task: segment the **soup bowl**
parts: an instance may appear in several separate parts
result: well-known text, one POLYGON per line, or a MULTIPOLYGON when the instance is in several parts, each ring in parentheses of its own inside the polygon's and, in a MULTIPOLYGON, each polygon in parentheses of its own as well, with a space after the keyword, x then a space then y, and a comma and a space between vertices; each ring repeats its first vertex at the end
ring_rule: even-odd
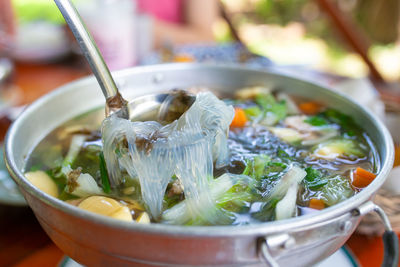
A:
POLYGON ((396 237, 391 230, 387 219, 381 209, 372 202, 373 197, 386 178, 393 164, 393 146, 392 139, 386 128, 374 115, 344 96, 316 84, 279 74, 271 70, 255 70, 231 66, 195 64, 166 64, 155 66, 139 67, 120 71, 113 74, 124 97, 130 99, 142 95, 155 94, 174 88, 186 88, 194 86, 210 87, 216 92, 231 93, 236 89, 247 86, 258 85, 272 86, 290 94, 313 99, 350 115, 364 128, 376 147, 377 163, 377 176, 371 184, 353 197, 319 212, 284 220, 240 226, 183 226, 156 224, 145 225, 120 221, 85 211, 45 194, 33 186, 24 176, 24 170, 27 158, 35 146, 50 132, 68 120, 104 105, 104 99, 94 77, 89 77, 68 84, 42 97, 28 107, 13 124, 7 134, 5 148, 6 163, 10 173, 18 185, 41 225, 57 246, 73 259, 87 266, 283 266, 309 266, 331 255, 343 245, 355 229, 364 214, 375 211, 382 217, 387 230, 384 236, 386 252, 385 263, 396 267, 398 249, 396 237))

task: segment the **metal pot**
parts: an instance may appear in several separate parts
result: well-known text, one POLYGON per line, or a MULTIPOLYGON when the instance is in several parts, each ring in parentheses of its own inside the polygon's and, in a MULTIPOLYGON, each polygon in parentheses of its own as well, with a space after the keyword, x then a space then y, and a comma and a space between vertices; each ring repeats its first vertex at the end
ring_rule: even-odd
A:
MULTIPOLYGON (((20 188, 43 228, 51 238, 67 255, 85 265, 96 266, 253 266, 269 264, 271 266, 309 266, 329 256, 341 247, 353 232, 363 215, 375 210, 386 219, 387 235, 393 252, 398 253, 397 243, 384 214, 371 200, 388 175, 393 163, 393 149, 392 138, 383 124, 372 114, 346 97, 315 84, 268 71, 251 70, 239 67, 195 64, 170 64, 135 68, 113 73, 122 93, 128 99, 140 95, 160 92, 173 88, 186 88, 192 86, 206 86, 221 92, 231 92, 237 88, 253 85, 264 85, 277 87, 288 93, 314 99, 351 115, 366 130, 376 147, 379 158, 377 178, 366 188, 352 198, 315 214, 306 215, 286 220, 242 226, 213 226, 191 227, 156 224, 144 225, 119 221, 82 210, 43 193, 30 184, 23 175, 26 158, 36 145, 52 130, 67 120, 105 104, 99 86, 92 76, 66 85, 41 98, 28 107, 14 123, 7 134, 5 149, 7 167, 20 188)), ((396 256, 390 255, 385 262, 397 267, 396 256)))

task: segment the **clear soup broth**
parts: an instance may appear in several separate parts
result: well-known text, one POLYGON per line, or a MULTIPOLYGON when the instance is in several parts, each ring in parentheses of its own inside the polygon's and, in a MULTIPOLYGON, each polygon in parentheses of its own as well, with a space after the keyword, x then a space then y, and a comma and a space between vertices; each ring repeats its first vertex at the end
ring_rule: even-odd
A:
MULTIPOLYGON (((93 212, 118 219, 140 223, 161 223, 191 225, 238 225, 285 219, 319 211, 349 198, 364 188, 375 178, 375 174, 379 168, 377 155, 374 146, 368 136, 352 117, 333 108, 324 106, 314 101, 291 96, 279 91, 261 87, 251 87, 238 90, 235 95, 221 99, 226 106, 232 106, 233 118, 229 123, 227 138, 228 157, 225 164, 219 164, 213 159, 211 177, 206 177, 207 185, 199 196, 198 204, 191 204, 179 175, 172 173, 162 193, 162 202, 160 214, 149 211, 149 204, 144 201, 140 180, 133 173, 121 168, 117 184, 110 179, 109 168, 104 157, 101 124, 104 117, 103 108, 89 112, 65 123, 53 131, 39 143, 30 156, 26 168, 26 177, 41 189, 68 203, 93 212), (202 206, 202 193, 207 194, 212 204, 202 206), (207 213, 218 219, 211 220, 207 213), (44 180, 46 185, 39 184, 44 180)), ((120 159, 129 154, 127 140, 114 147, 112 151, 120 159)), ((145 145, 140 146, 137 141, 135 149, 145 150, 145 145)))

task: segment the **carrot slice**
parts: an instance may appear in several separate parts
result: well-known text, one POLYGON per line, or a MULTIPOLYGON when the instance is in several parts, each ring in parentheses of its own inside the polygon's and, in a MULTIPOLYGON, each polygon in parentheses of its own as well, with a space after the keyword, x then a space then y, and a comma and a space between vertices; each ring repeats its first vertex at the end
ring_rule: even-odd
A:
POLYGON ((313 198, 311 200, 310 198, 309 204, 309 208, 320 210, 324 209, 325 207, 325 205, 323 201, 324 200, 313 198))
POLYGON ((314 115, 320 112, 320 111, 322 107, 319 103, 311 101, 309 102, 304 102, 298 105, 299 108, 304 114, 309 115, 314 115))
POLYGON ((246 114, 245 113, 243 109, 239 108, 235 108, 235 115, 230 125, 232 127, 242 127, 246 124, 247 120, 246 114))
POLYGON ((352 185, 358 188, 363 188, 367 186, 375 179, 376 175, 376 174, 370 172, 362 168, 358 167, 357 167, 353 174, 353 178, 352 185))
POLYGON ((194 62, 195 60, 192 56, 185 54, 179 54, 177 55, 173 58, 174 63, 175 62, 182 62, 180 63, 189 62, 194 62))

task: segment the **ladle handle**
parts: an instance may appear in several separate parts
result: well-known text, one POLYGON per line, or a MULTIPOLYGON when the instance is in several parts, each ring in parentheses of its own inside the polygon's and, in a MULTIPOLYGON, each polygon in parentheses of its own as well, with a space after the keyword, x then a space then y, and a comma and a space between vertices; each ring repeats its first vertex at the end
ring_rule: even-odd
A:
POLYGON ((77 41, 93 72, 101 88, 106 99, 110 99, 118 94, 118 89, 104 60, 99 51, 97 46, 92 37, 88 31, 83 21, 75 7, 69 0, 54 0, 59 9, 77 41))

